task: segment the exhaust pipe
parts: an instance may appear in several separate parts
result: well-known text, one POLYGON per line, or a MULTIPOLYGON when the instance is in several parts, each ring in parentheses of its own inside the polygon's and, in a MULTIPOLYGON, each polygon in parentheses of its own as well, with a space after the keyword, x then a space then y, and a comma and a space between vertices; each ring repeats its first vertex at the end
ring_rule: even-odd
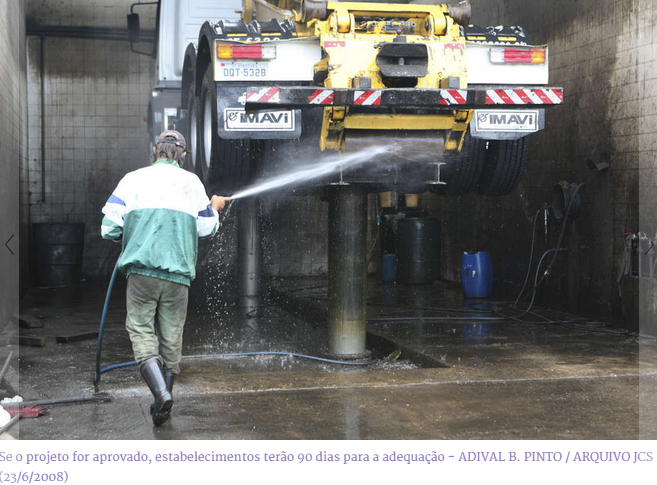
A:
POLYGON ((468 1, 463 1, 456 5, 448 5, 448 13, 451 18, 458 24, 464 26, 470 25, 472 12, 471 5, 468 1))
MULTIPOLYGON (((317 19, 323 21, 327 19, 329 15, 326 0, 303 0, 301 6, 301 22, 308 22, 313 19, 317 19)), ((453 18, 456 23, 463 26, 469 26, 471 19, 471 4, 467 1, 463 1, 456 5, 448 5, 448 15, 453 18)), ((439 1, 413 1, 412 4, 439 4, 439 1)), ((389 3, 395 3, 393 0, 389 3)))
POLYGON ((303 0, 301 7, 301 22, 308 22, 313 19, 316 19, 324 21, 328 18, 328 12, 326 0, 303 0))

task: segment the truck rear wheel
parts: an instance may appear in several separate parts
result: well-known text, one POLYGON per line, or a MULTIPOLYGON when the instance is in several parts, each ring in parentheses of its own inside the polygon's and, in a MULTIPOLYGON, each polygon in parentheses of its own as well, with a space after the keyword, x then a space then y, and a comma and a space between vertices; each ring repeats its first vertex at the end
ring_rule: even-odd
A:
POLYGON ((528 161, 529 143, 529 136, 516 140, 488 141, 488 147, 484 164, 476 191, 480 195, 500 196, 507 195, 514 191, 521 179, 528 161))
POLYGON ((187 99, 187 118, 186 131, 184 134, 187 144, 187 155, 184 164, 185 169, 193 173, 197 173, 197 162, 198 142, 197 129, 198 125, 197 118, 197 102, 194 84, 193 83, 189 86, 187 99))
POLYGON ((200 167, 199 173, 207 188, 216 188, 226 194, 235 190, 247 183, 251 172, 251 139, 228 140, 220 138, 218 134, 217 93, 213 75, 212 65, 209 65, 204 75, 197 107, 198 111, 198 132, 199 137, 197 163, 200 167))
POLYGON ((440 172, 440 180, 446 184, 430 186, 430 190, 441 195, 451 195, 455 196, 466 195, 475 190, 481 174, 486 153, 485 141, 478 139, 472 138, 469 133, 466 133, 462 149, 460 153, 445 155, 444 163, 441 167, 440 172))

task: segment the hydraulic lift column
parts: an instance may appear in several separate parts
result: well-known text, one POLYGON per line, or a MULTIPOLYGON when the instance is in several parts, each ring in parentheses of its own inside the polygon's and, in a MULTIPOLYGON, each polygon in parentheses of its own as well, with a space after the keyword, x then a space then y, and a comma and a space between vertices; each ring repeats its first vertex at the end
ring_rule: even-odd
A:
POLYGON ((329 185, 329 303, 328 312, 329 352, 336 357, 357 359, 367 357, 366 344, 366 253, 367 193, 362 187, 346 184, 329 185))
POLYGON ((258 315, 260 292, 262 253, 259 220, 259 199, 255 197, 246 197, 238 202, 237 227, 238 265, 238 285, 239 297, 238 306, 240 311, 248 317, 255 319, 258 315))

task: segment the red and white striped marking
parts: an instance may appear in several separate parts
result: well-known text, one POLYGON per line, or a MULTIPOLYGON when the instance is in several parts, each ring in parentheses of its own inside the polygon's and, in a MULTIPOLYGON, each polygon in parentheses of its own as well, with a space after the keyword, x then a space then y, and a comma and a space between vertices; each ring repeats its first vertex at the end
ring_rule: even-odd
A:
POLYGON ((441 89, 440 92, 443 99, 440 102, 440 104, 447 105, 457 105, 466 104, 467 95, 467 91, 463 90, 449 90, 441 89))
POLYGON ((334 97, 334 91, 327 89, 318 89, 320 90, 315 90, 313 94, 308 98, 309 104, 322 105, 329 105, 333 103, 334 97))
POLYGON ((522 105, 533 104, 539 105, 554 104, 559 104, 563 103, 563 90, 559 89, 540 89, 536 88, 532 89, 526 89, 487 90, 486 104, 522 105))
POLYGON ((379 106, 381 103, 381 91, 379 90, 360 91, 356 90, 354 94, 354 105, 371 106, 379 106))
POLYGON ((251 91, 247 92, 247 102, 256 103, 281 103, 280 96, 279 97, 280 89, 278 88, 263 88, 257 91, 251 91))

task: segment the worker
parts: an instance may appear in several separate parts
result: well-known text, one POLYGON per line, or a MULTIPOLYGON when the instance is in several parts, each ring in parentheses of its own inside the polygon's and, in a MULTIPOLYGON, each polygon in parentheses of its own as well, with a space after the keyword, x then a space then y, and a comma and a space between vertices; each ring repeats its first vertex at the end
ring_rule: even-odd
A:
POLYGON ((123 177, 103 208, 102 238, 122 242, 122 251, 118 263, 118 269, 127 276, 127 311, 126 326, 140 371, 154 398, 154 402, 150 409, 154 425, 159 426, 168 420, 173 403, 172 393, 174 378, 180 371, 183 328, 186 319, 189 287, 194 278, 199 238, 214 236, 219 226, 218 213, 231 198, 214 195, 210 201, 203 185, 197 176, 181 168, 186 152, 186 141, 178 131, 168 130, 160 134, 153 150, 153 162, 151 166, 128 173, 123 177))

